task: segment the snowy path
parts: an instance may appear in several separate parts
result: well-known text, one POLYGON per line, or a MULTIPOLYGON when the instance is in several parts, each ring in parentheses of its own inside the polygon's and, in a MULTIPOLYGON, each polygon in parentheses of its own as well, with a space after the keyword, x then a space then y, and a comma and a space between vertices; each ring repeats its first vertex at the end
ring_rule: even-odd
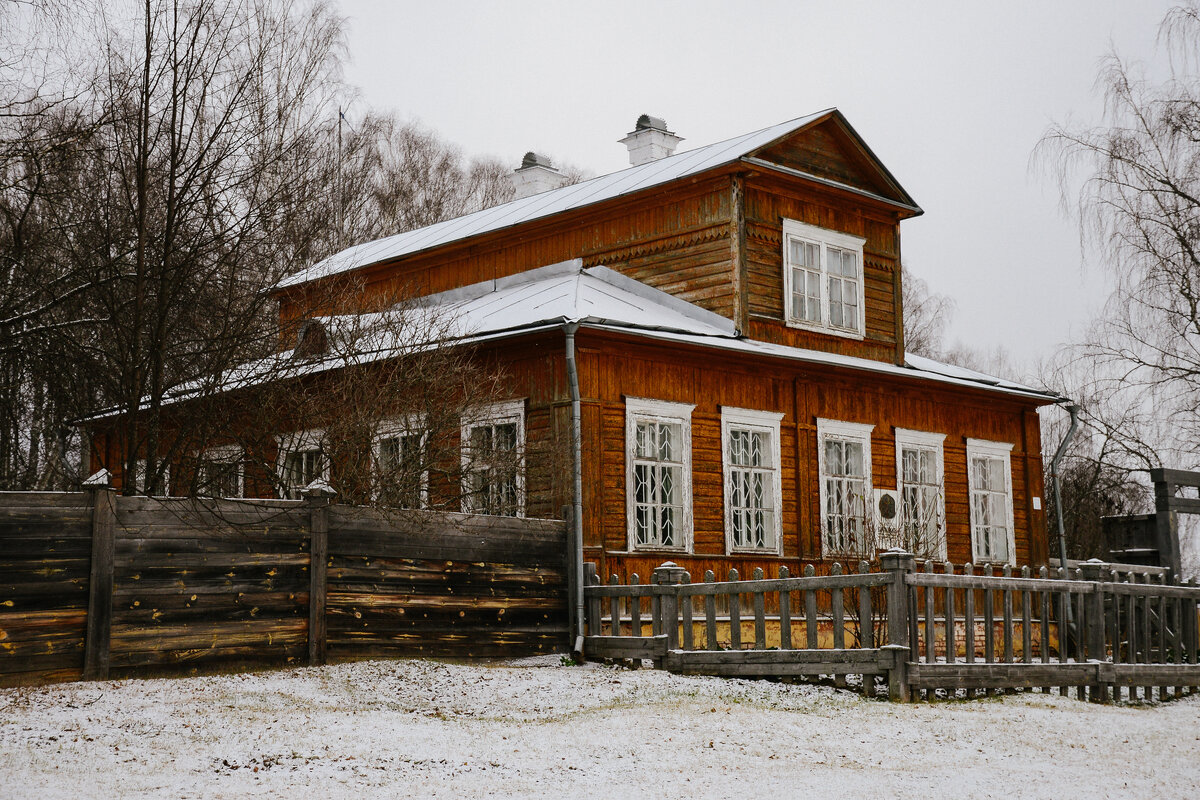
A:
POLYGON ((365 797, 749 798, 869 796, 882 797, 1200 797, 1200 701, 1195 697, 1154 707, 1106 707, 1037 695, 964 703, 897 705, 819 687, 681 677, 648 670, 634 672, 604 667, 470 666, 421 661, 393 661, 217 677, 89 683, 0 692, 0 798, 218 798, 314 796, 324 800, 365 797))

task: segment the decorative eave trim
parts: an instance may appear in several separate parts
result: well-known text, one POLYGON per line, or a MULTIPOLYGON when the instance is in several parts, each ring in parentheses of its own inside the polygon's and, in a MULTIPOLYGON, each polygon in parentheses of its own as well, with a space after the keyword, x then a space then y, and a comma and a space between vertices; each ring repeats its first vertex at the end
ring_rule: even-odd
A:
POLYGON ((727 239, 729 234, 727 222, 721 221, 698 229, 613 250, 600 250, 583 257, 583 265, 587 267, 610 264, 689 246, 727 239))
POLYGON ((754 166, 811 181, 819 184, 865 197, 884 204, 911 212, 914 217, 924 213, 921 208, 834 180, 825 178, 803 171, 751 156, 744 156, 740 161, 754 166))

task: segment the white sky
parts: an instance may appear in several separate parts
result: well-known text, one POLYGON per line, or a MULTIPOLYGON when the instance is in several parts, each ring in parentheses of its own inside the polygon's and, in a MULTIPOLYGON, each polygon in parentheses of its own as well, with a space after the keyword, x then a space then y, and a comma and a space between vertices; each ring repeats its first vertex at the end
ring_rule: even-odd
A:
POLYGON ((696 2, 396 2, 341 0, 350 23, 348 78, 364 90, 357 109, 369 105, 419 120, 474 154, 494 154, 517 166, 523 153, 532 149, 603 175, 628 165, 626 149, 617 143, 642 112, 664 117, 689 149, 836 105, 927 213, 903 224, 903 254, 908 267, 958 304, 950 336, 982 349, 1002 346, 1020 362, 1046 356, 1082 329, 1104 296, 1105 273, 1083 265, 1077 225, 1060 211, 1056 179, 1030 166, 1030 153, 1051 120, 1098 121, 1101 103, 1093 88, 1100 57, 1112 46, 1126 59, 1155 59, 1157 26, 1170 2, 1095 0, 1002 3, 696 2))

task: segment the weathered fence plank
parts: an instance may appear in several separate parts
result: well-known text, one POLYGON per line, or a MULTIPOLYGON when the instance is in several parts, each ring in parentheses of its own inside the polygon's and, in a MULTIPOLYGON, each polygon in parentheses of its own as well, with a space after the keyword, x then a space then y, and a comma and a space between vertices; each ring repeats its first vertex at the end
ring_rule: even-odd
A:
POLYGON ((112 489, 106 486, 91 490, 93 511, 92 544, 86 643, 83 673, 84 680, 108 678, 109 669, 112 621, 112 607, 114 572, 114 550, 116 531, 116 495, 112 489))

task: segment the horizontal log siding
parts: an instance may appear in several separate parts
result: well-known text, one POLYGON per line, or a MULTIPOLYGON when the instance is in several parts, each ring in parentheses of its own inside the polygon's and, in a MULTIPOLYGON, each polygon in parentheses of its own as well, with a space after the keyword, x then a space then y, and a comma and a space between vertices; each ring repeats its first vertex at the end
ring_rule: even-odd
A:
POLYGON ((47 680, 77 680, 83 670, 92 536, 91 532, 92 512, 88 493, 0 493, 0 686, 47 680))
MULTIPOLYGON (((731 211, 728 178, 715 177, 700 182, 653 191, 638 199, 622 198, 546 220, 509 229, 360 270, 367 291, 383 299, 433 293, 509 275, 574 258, 583 258, 585 265, 606 265, 723 314, 731 312, 732 282, 729 259, 728 228, 731 211), (680 269, 685 277, 671 274, 680 269)), ((321 281, 286 292, 281 298, 281 320, 287 322, 329 310, 321 281)))
POLYGON ((566 546, 562 523, 446 515, 409 521, 402 515, 386 515, 366 509, 334 508, 330 512, 327 612, 329 658, 351 658, 391 655, 458 657, 509 656, 561 651, 567 646, 566 546))
POLYGON ((186 500, 162 501, 145 498, 118 498, 113 584, 111 662, 114 669, 159 665, 186 664, 244 658, 279 663, 300 663, 307 652, 309 573, 309 510, 294 503, 278 508, 221 500, 194 506, 186 500))
POLYGON ((872 424, 872 480, 874 488, 896 489, 895 428, 945 433, 945 489, 949 558, 961 562, 971 560, 965 440, 970 437, 1013 443, 1012 476, 1017 563, 1042 563, 1046 556, 1044 512, 1032 510, 1031 492, 1042 486, 1041 459, 1034 404, 965 389, 931 387, 928 383, 851 373, 813 365, 790 366, 711 351, 690 350, 587 330, 579 334, 584 357, 585 452, 594 454, 585 485, 585 527, 588 558, 600 561, 604 577, 615 572, 623 578, 669 559, 691 569, 694 581, 709 567, 722 576, 731 565, 743 570, 761 566, 773 575, 781 561, 776 556, 725 556, 723 476, 720 435, 721 405, 784 413, 781 429, 784 560, 821 559, 816 422, 820 418, 872 424), (643 397, 697 405, 692 417, 694 550, 691 555, 670 551, 628 553, 625 497, 625 397, 643 397))
POLYGON ((728 225, 722 224, 688 237, 675 237, 683 241, 661 243, 671 246, 638 255, 623 252, 605 253, 585 259, 585 266, 602 265, 611 267, 636 280, 727 317, 732 317, 734 301, 733 282, 728 225))
POLYGON ((747 180, 746 198, 749 334, 752 338, 794 346, 893 362, 896 355, 896 307, 893 289, 894 274, 899 262, 896 240, 897 221, 882 212, 872 212, 833 194, 814 190, 802 197, 780 182, 764 175, 747 180), (866 319, 865 339, 859 340, 789 327, 784 322, 785 307, 782 238, 782 222, 786 218, 866 238, 863 270, 866 319))

